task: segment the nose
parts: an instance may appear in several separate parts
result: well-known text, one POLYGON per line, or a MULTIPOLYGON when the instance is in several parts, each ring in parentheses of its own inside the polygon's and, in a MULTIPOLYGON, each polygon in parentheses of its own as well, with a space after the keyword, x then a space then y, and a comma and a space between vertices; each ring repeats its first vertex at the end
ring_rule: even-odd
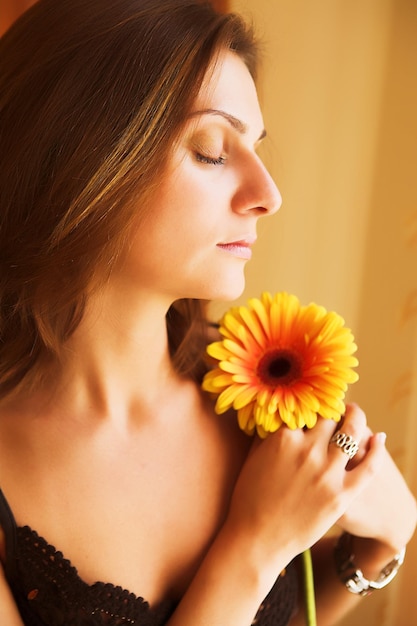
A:
POLYGON ((246 165, 242 170, 239 188, 236 192, 234 198, 234 210, 241 213, 252 212, 257 212, 261 215, 272 215, 278 211, 282 203, 282 197, 273 179, 257 154, 252 154, 246 165))

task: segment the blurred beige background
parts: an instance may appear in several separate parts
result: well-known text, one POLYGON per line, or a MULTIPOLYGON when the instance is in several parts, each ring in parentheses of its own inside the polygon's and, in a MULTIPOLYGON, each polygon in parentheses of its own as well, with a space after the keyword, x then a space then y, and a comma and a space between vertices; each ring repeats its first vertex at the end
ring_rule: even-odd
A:
POLYGON ((17 17, 33 4, 34 4, 35 0, 0 0, 0 36, 4 32, 17 17))
MULTIPOLYGON (((415 494, 417 490, 417 39, 417 1, 411 0, 231 0, 228 5, 252 18, 265 47, 264 70, 259 84, 268 137, 263 155, 283 195, 283 207, 273 219, 261 220, 259 241, 247 270, 247 287, 241 303, 265 290, 294 292, 304 304, 314 301, 340 313, 354 332, 359 346, 360 379, 349 394, 366 409, 372 428, 388 432, 387 445, 415 494)), ((405 564, 397 578, 388 588, 365 599, 355 613, 340 623, 344 626, 417 626, 417 540, 416 536, 409 546, 405 564)))
MULTIPOLYGON (((247 272, 247 287, 241 302, 266 290, 294 292, 304 304, 314 301, 340 313, 353 330, 359 346, 360 380, 353 388, 350 396, 364 405, 373 429, 387 431, 387 445, 413 490, 417 494, 417 48, 417 0, 232 0, 214 2, 251 16, 265 45, 265 63, 259 86, 268 136, 263 155, 282 192, 284 204, 277 216, 260 224, 260 239, 247 272)), ((409 545, 406 561, 396 581, 385 590, 365 599, 355 613, 344 620, 339 626, 417 626, 417 536, 409 545)), ((0 29, 4 29, 31 0, 1 0, 0 29)), ((224 309, 214 305, 213 313, 218 316, 224 309)))

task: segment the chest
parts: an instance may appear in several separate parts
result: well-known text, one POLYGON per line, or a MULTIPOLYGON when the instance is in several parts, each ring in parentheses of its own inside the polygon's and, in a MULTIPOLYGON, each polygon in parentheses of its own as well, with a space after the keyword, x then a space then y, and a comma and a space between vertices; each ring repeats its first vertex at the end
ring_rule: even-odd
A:
POLYGON ((179 598, 188 585, 210 542, 224 519, 231 493, 243 458, 244 450, 228 432, 206 426, 204 433, 195 428, 168 432, 143 429, 127 438, 104 432, 94 436, 74 436, 68 442, 68 435, 44 436, 43 443, 27 449, 11 479, 8 472, 3 486, 19 526, 27 524, 63 554, 77 570, 81 579, 90 585, 98 581, 110 582, 147 599, 152 605, 168 597, 179 598))

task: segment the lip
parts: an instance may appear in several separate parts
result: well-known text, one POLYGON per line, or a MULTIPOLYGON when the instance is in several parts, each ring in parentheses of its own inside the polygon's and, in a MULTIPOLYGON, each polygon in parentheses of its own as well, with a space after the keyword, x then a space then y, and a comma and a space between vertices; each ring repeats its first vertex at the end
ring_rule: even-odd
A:
POLYGON ((234 241, 221 243, 217 244, 217 247, 233 256, 247 260, 251 259, 252 255, 251 247, 256 241, 256 236, 245 236, 244 238, 234 241))

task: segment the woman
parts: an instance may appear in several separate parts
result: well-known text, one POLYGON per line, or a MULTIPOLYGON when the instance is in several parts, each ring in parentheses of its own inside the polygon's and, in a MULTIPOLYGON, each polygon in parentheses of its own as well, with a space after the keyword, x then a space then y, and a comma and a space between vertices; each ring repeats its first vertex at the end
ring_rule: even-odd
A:
POLYGON ((355 562, 371 580, 399 553, 413 534, 416 519, 415 502, 386 451, 383 435, 371 433, 362 410, 351 404, 344 418, 343 431, 360 441, 360 449, 346 472, 348 456, 330 442, 336 424, 322 419, 311 432, 282 430, 260 443, 239 432, 234 416, 215 417, 211 400, 200 391, 208 329, 204 301, 237 298, 244 286, 243 270, 255 240, 257 219, 276 213, 282 199, 255 150, 265 134, 255 88, 256 48, 252 34, 237 16, 219 16, 207 5, 193 0, 40 0, 3 38, 0 47, 2 178, 0 230, 1 301, 0 344, 0 558, 4 574, 0 582, 1 621, 10 625, 128 624, 232 626, 305 623, 297 588, 297 555, 314 544, 319 625, 332 624, 358 601, 341 583, 333 561, 333 541, 321 537, 337 522, 355 554, 355 562))

